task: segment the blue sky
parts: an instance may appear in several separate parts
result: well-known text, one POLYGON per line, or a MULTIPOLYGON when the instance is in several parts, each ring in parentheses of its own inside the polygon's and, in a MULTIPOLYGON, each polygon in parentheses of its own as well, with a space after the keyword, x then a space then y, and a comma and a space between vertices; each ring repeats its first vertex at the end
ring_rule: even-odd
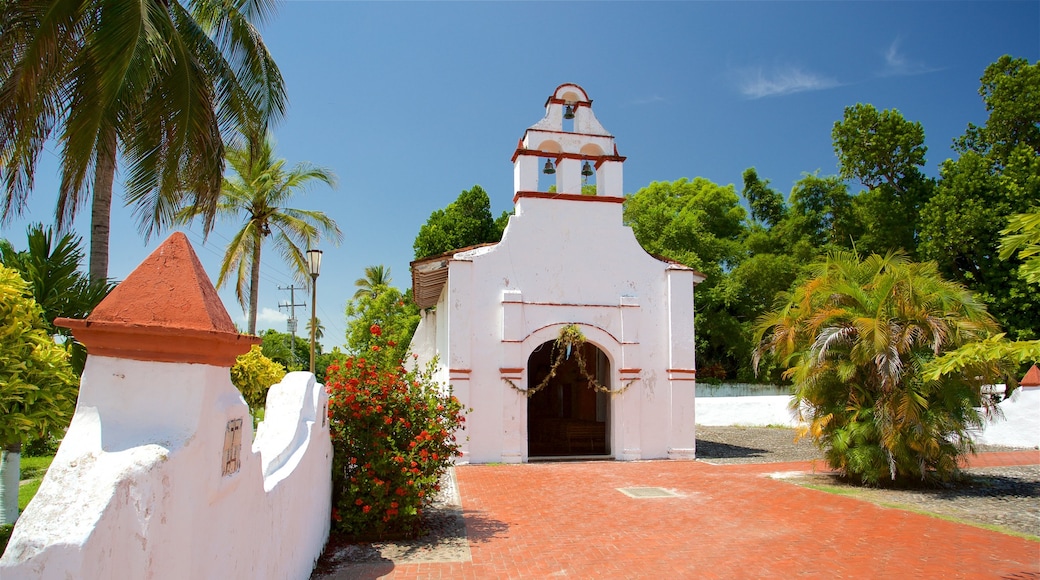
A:
MULTIPOLYGON (((344 343, 344 307, 366 265, 389 265, 395 286, 407 288, 414 237, 431 212, 449 203, 476 183, 488 190, 495 216, 512 207, 512 153, 525 129, 542 118, 544 101, 559 84, 573 81, 587 90, 599 121, 614 134, 625 163, 625 192, 632 193, 651 182, 700 177, 740 188, 742 170, 752 166, 785 195, 803 172, 837 173, 829 132, 845 107, 859 102, 900 110, 907 119, 922 122, 928 139, 927 172, 934 175, 968 122, 982 123, 987 115, 977 91, 983 69, 1004 54, 1040 60, 1040 2, 321 2, 289 0, 262 31, 286 78, 290 100, 289 114, 275 130, 278 155, 291 162, 308 161, 332 169, 339 177, 338 189, 316 188, 297 199, 297 207, 327 211, 346 235, 340 247, 327 246, 318 289, 318 315, 326 328, 325 347, 344 343)), ((56 147, 50 147, 37 171, 36 191, 25 217, 4 225, 2 235, 23 248, 26 222, 52 222, 57 179, 56 147)), ((110 276, 121 280, 169 234, 146 241, 138 235, 128 209, 114 211, 110 276)), ((289 270, 268 247, 262 264, 259 326, 286 331, 277 304, 288 301, 289 270)), ((187 232, 208 272, 215 279, 223 249, 235 226, 223 222, 204 245, 197 229, 187 232)), ((244 326, 244 318, 230 288, 220 292, 231 317, 244 326)), ((76 231, 87 234, 89 210, 74 222, 76 231)))

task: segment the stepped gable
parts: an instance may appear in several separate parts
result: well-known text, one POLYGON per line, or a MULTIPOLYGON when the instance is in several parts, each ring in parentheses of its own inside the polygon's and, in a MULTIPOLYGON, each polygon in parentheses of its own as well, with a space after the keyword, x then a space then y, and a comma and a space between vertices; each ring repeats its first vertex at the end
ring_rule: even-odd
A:
POLYGON ((238 355, 245 352, 261 339, 239 334, 186 236, 180 232, 174 232, 98 305, 86 320, 60 318, 55 321, 57 325, 71 328, 76 339, 86 345, 89 354, 122 358, 168 362, 186 362, 231 366, 238 355))
POLYGON ((1019 382, 1019 387, 1040 387, 1040 369, 1035 363, 1019 382))

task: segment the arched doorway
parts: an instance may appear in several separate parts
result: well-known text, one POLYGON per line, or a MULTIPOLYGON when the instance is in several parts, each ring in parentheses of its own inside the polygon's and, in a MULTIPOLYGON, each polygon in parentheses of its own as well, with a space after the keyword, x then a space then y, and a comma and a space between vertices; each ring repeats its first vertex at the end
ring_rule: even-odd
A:
MULTIPOLYGON (((581 357, 573 352, 558 367, 546 386, 529 397, 527 403, 528 457, 602 456, 611 454, 609 442, 610 395, 593 388, 586 377, 591 376, 603 387, 610 388, 610 363, 608 357, 594 345, 587 342, 581 346, 581 357), (579 359, 584 361, 584 374, 579 366, 579 359)), ((528 389, 536 387, 549 375, 558 353, 554 340, 542 344, 531 353, 528 362, 528 389)))

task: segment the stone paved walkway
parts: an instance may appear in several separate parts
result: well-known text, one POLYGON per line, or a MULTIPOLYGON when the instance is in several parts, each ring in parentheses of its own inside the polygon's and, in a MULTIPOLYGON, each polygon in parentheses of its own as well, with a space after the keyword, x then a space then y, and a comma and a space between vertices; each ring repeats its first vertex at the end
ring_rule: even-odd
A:
MULTIPOLYGON (((767 473, 812 470, 809 463, 714 465, 699 462, 649 461, 633 462, 539 463, 522 465, 460 466, 456 470, 471 553, 470 561, 404 564, 387 561, 356 566, 337 574, 337 578, 871 578, 979 578, 1040 579, 1040 543, 796 486, 767 477, 767 473), (632 498, 617 489, 631 487, 656 487, 672 493, 673 497, 632 498)), ((1040 451, 980 454, 971 463, 975 466, 1040 464, 1040 451)))

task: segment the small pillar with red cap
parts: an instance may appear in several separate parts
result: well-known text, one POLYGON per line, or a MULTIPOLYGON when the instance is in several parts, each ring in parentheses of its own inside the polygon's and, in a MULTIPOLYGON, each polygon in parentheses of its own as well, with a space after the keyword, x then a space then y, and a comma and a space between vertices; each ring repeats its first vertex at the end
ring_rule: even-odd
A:
POLYGON ((244 400, 230 379, 230 366, 260 338, 239 334, 184 233, 174 233, 138 266, 85 320, 59 318, 55 324, 70 328, 88 352, 74 419, 36 496, 24 512, 0 564, 0 577, 33 577, 45 570, 47 577, 106 578, 298 577, 309 572, 328 534, 330 447, 325 420, 325 392, 310 373, 292 373, 270 391, 281 403, 266 414, 269 420, 254 449, 252 417, 244 400))

